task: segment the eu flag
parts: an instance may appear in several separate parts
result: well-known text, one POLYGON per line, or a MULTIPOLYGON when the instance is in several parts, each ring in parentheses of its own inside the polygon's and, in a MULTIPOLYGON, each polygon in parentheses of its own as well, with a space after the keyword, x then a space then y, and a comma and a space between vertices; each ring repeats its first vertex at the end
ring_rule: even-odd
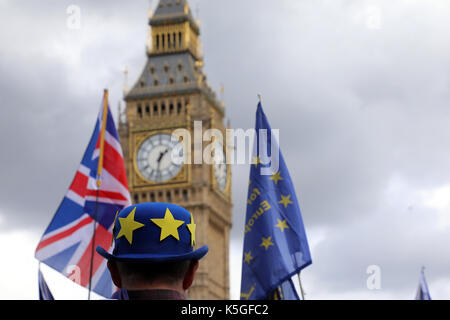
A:
POLYGON ((419 286, 416 295, 416 300, 432 300, 430 294, 427 283, 425 277, 424 270, 425 268, 423 267, 421 271, 419 283, 419 286))
POLYGON ((256 149, 256 155, 251 166, 245 225, 241 287, 241 300, 259 300, 274 298, 274 292, 279 299, 299 299, 291 279, 303 269, 312 263, 309 247, 295 191, 288 170, 278 146, 278 143, 259 102, 256 115, 256 149))

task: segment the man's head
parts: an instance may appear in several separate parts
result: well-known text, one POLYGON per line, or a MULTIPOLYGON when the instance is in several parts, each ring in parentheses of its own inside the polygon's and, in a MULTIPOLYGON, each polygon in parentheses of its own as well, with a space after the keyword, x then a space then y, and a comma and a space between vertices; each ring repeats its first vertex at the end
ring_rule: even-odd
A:
POLYGON ((171 289, 175 288, 179 291, 187 290, 191 285, 198 266, 198 261, 209 251, 206 245, 194 251, 196 226, 193 216, 183 208, 172 204, 162 203, 145 203, 126 208, 117 214, 113 227, 114 249, 112 254, 99 246, 96 251, 108 260, 108 267, 114 282, 116 286, 132 290, 151 288, 171 289))
POLYGON ((114 283, 117 287, 132 290, 138 290, 155 288, 162 289, 169 289, 184 292, 192 285, 196 271, 199 265, 198 260, 185 260, 185 261, 166 263, 131 263, 112 261, 108 261, 108 266, 114 283))

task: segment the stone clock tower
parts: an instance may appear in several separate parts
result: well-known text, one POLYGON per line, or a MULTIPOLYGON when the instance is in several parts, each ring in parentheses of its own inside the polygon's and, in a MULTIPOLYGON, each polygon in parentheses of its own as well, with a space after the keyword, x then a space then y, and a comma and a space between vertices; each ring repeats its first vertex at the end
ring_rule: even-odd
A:
MULTIPOLYGON (((183 206, 193 214, 197 228, 197 247, 206 244, 210 247, 209 253, 201 262, 194 285, 189 292, 189 299, 229 299, 229 234, 231 226, 231 169, 229 165, 200 163, 190 164, 186 160, 179 163, 173 160, 170 155, 178 143, 170 138, 175 129, 184 129, 191 134, 194 143, 194 127, 198 128, 200 123, 203 132, 213 128, 221 131, 225 138, 224 107, 206 81, 206 76, 202 69, 203 65, 199 39, 200 31, 186 0, 160 0, 154 15, 150 18, 151 34, 147 50, 147 61, 142 73, 125 97, 126 107, 124 114, 120 114, 119 133, 123 151, 131 196, 134 203, 149 202, 168 202, 183 206)), ((201 152, 211 141, 199 145, 201 152)), ((190 144, 191 152, 194 153, 194 144, 190 144)))

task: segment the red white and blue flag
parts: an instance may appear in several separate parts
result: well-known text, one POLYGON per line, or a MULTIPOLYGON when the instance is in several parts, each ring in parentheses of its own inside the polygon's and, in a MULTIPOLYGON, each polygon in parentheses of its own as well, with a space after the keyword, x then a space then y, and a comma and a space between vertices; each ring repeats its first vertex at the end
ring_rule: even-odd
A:
POLYGON ((94 132, 70 187, 39 243, 35 252, 35 256, 38 260, 65 275, 70 279, 84 287, 88 287, 101 296, 110 297, 116 290, 106 266, 106 260, 92 250, 98 245, 109 249, 112 244, 112 228, 116 213, 131 204, 122 152, 116 128, 107 102, 109 93, 105 90, 105 94, 94 132))

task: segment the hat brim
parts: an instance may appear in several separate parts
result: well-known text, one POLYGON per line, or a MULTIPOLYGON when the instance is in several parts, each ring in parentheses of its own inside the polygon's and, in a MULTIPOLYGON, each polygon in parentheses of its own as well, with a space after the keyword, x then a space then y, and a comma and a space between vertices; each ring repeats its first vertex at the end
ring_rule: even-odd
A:
POLYGON ((186 254, 180 255, 172 255, 150 254, 136 254, 120 255, 114 256, 116 255, 111 254, 106 250, 100 246, 97 246, 96 250, 98 254, 99 254, 107 260, 123 262, 136 262, 134 263, 143 262, 163 263, 168 262, 175 262, 189 260, 199 260, 205 256, 209 250, 207 245, 201 247, 196 250, 186 254))

